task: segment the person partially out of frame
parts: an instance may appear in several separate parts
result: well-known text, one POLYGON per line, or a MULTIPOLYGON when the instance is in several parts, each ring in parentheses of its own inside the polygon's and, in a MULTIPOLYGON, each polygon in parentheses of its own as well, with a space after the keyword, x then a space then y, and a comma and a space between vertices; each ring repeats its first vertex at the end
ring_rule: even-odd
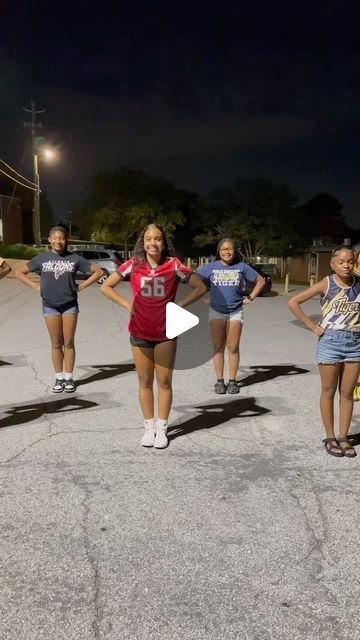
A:
POLYGON ((353 273, 355 262, 354 251, 347 246, 338 246, 333 251, 330 263, 333 273, 290 299, 288 305, 293 314, 307 326, 318 338, 316 357, 319 367, 321 383, 320 408, 325 434, 323 441, 327 453, 336 457, 356 457, 356 452, 348 437, 353 409, 353 394, 360 372, 360 280, 353 273), (320 295, 322 321, 318 325, 306 314, 301 305, 312 298, 320 295), (339 424, 338 435, 335 434, 334 419, 334 400, 337 389, 340 397, 339 410, 339 424))

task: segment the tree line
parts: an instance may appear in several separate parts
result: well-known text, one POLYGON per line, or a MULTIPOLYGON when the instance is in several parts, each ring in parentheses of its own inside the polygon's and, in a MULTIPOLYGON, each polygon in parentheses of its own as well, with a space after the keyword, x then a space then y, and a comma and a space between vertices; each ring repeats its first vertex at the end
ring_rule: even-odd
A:
POLYGON ((176 188, 171 182, 161 178, 154 178, 139 170, 125 167, 118 170, 97 172, 91 179, 89 192, 83 201, 74 211, 73 218, 83 238, 123 245, 126 252, 134 242, 140 230, 147 224, 155 221, 164 226, 167 231, 175 235, 177 250, 183 255, 205 255, 213 253, 219 238, 227 236, 237 239, 242 257, 250 262, 254 256, 263 254, 285 257, 300 252, 314 242, 325 245, 342 242, 344 238, 355 233, 346 224, 342 205, 336 197, 326 193, 319 193, 304 204, 299 204, 299 197, 289 186, 273 182, 264 178, 246 179, 239 178, 230 184, 214 190, 203 196, 176 188))
MULTIPOLYGON (((285 257, 301 252, 315 242, 323 245, 340 243, 348 236, 353 242, 358 241, 358 233, 347 226, 343 211, 343 206, 336 197, 326 193, 320 193, 301 205, 298 196, 289 186, 261 178, 247 179, 239 178, 229 184, 202 195, 176 188, 171 182, 162 178, 152 177, 138 169, 124 167, 117 170, 96 172, 91 178, 88 193, 79 205, 73 210, 71 218, 72 231, 84 239, 121 245, 127 253, 134 243, 139 232, 146 224, 156 221, 175 236, 177 251, 182 256, 194 256, 214 254, 218 239, 228 236, 237 240, 242 257, 249 262, 258 254, 285 257)), ((54 218, 47 196, 43 192, 41 206, 41 230, 44 238, 52 223, 61 221, 54 218)), ((25 193, 24 206, 31 210, 30 193, 25 193)), ((70 222, 65 214, 61 222, 70 222)), ((31 214, 29 227, 28 232, 31 228, 31 214)))

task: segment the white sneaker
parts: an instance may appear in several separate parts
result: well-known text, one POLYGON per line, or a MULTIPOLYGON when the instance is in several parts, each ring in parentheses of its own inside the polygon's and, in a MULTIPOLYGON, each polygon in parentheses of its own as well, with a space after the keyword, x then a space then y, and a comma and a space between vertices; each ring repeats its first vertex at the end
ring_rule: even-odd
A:
POLYGON ((168 445, 167 430, 167 424, 163 425, 165 426, 157 426, 156 436, 155 440, 154 447, 159 449, 166 448, 168 445))
POLYGON ((140 444, 144 447, 152 447, 154 446, 155 436, 155 431, 154 420, 146 420, 148 421, 144 421, 145 432, 141 440, 140 444))

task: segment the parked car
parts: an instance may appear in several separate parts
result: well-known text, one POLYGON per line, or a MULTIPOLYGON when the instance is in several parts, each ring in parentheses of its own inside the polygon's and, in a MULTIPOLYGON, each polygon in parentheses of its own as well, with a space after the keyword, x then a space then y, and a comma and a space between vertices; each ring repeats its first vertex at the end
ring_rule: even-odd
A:
MULTIPOLYGON (((249 264, 255 271, 265 279, 265 283, 263 288, 259 294, 261 296, 267 295, 271 291, 272 287, 272 282, 271 278, 268 274, 264 272, 255 264, 249 264)), ((245 285, 244 291, 244 295, 249 295, 254 287, 253 283, 247 281, 245 285)))
POLYGON ((121 254, 115 250, 102 248, 100 249, 85 249, 74 247, 73 252, 81 256, 90 262, 95 264, 103 270, 103 276, 97 281, 100 285, 106 280, 111 273, 115 272, 123 261, 121 254))

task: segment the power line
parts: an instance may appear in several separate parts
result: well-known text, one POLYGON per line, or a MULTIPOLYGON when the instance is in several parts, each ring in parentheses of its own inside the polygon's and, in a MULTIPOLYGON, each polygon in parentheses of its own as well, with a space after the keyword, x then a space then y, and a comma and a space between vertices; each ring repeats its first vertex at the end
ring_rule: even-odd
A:
POLYGON ((0 157, 0 162, 1 162, 10 170, 18 176, 33 186, 36 187, 36 184, 28 179, 24 176, 19 173, 9 165, 2 159, 0 157))
POLYGON ((0 168, 0 172, 15 182, 19 184, 23 187, 27 188, 31 190, 36 191, 38 190, 37 187, 32 187, 21 182, 17 180, 12 176, 4 171, 4 170, 0 168))
MULTIPOLYGON (((9 200, 6 213, 6 217, 8 216, 13 200, 15 196, 17 185, 18 184, 14 183, 12 192, 11 197, 9 200)), ((27 149, 28 144, 28 140, 27 138, 24 146, 24 150, 20 164, 19 169, 19 171, 22 170, 23 165, 27 149)))

